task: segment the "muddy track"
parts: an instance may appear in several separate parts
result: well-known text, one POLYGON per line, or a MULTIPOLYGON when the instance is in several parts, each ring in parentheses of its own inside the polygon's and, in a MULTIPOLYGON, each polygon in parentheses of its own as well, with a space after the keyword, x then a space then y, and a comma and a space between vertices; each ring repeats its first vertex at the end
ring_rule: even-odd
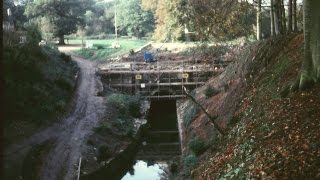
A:
POLYGON ((102 97, 96 96, 97 91, 102 88, 100 82, 96 79, 95 72, 95 66, 93 63, 77 57, 72 58, 78 63, 80 70, 78 86, 73 101, 73 108, 69 114, 61 122, 35 134, 30 137, 23 140, 6 148, 4 156, 5 161, 15 161, 23 159, 25 155, 30 149, 30 148, 43 143, 49 140, 53 140, 53 144, 48 154, 44 159, 44 161, 39 173, 40 175, 40 179, 52 180, 59 179, 72 179, 76 176, 77 164, 82 153, 85 153, 83 146, 86 146, 86 137, 92 133, 92 130, 103 116, 104 112, 104 101, 102 97))

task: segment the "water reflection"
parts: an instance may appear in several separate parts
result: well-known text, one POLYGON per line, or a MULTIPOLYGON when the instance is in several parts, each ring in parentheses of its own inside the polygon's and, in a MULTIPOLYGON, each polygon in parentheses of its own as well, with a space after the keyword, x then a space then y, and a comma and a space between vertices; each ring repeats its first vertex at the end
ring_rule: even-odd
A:
POLYGON ((127 173, 122 179, 123 180, 158 180, 163 179, 167 172, 168 167, 167 164, 163 163, 155 163, 157 164, 150 163, 148 167, 148 163, 140 160, 139 159, 133 167, 133 169, 128 172, 127 173))

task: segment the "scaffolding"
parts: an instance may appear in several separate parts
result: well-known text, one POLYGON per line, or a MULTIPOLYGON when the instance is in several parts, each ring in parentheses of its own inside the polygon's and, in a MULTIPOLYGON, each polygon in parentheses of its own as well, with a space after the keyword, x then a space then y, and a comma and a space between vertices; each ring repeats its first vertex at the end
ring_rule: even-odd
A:
POLYGON ((149 99, 176 99, 185 97, 183 87, 186 87, 190 91, 205 84, 208 79, 222 72, 227 64, 196 64, 191 61, 184 61, 174 62, 170 62, 154 63, 150 64, 146 63, 132 63, 130 67, 133 67, 127 70, 121 69, 104 69, 100 70, 100 74, 102 77, 102 81, 109 87, 124 93, 139 95, 149 99))

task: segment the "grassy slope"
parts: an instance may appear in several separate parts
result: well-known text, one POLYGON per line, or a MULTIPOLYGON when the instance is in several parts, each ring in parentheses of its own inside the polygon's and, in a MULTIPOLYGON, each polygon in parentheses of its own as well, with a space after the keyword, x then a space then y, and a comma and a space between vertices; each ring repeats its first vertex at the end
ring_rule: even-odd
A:
MULTIPOLYGON (((319 106, 320 100, 320 85, 303 92, 295 92, 284 98, 280 98, 280 91, 287 84, 295 80, 301 63, 302 55, 302 43, 303 39, 302 35, 298 35, 276 40, 269 40, 261 43, 255 47, 253 53, 247 57, 247 60, 239 62, 242 72, 246 81, 239 90, 244 89, 237 94, 231 93, 232 89, 238 89, 233 87, 235 83, 231 81, 227 83, 229 88, 214 97, 204 100, 198 99, 204 103, 212 114, 220 114, 220 120, 229 123, 226 137, 220 138, 216 138, 217 143, 211 145, 207 151, 202 155, 198 157, 197 164, 190 173, 185 172, 190 179, 224 179, 273 178, 289 179, 320 178, 320 142, 319 124, 320 110, 319 106), (224 104, 223 107, 230 105, 229 113, 231 117, 226 116, 217 104, 224 104), (228 96, 235 99, 242 97, 237 101, 228 101, 228 96), (218 100, 222 93, 224 96, 223 103, 218 100), (236 105, 241 102, 239 106, 236 105)), ((193 121, 194 127, 201 127, 192 131, 199 135, 206 133, 201 125, 205 122, 200 115, 193 121)), ((231 66, 225 71, 234 72, 239 72, 236 66, 231 66)))
MULTIPOLYGON (((93 60, 104 61, 110 58, 121 55, 129 53, 130 49, 134 49, 133 50, 146 44, 146 41, 142 40, 135 40, 119 39, 118 38, 117 43, 118 41, 121 47, 116 49, 112 47, 112 43, 116 41, 117 40, 111 39, 109 40, 86 40, 86 43, 92 43, 94 48, 90 48, 86 49, 85 48, 75 51, 74 53, 84 58, 93 60)), ((69 43, 74 44, 81 44, 81 40, 69 40, 69 43)))
POLYGON ((55 48, 47 46, 43 47, 27 45, 12 47, 5 47, 4 52, 4 63, 5 69, 4 73, 5 81, 5 102, 6 106, 5 113, 5 135, 6 143, 9 143, 17 138, 24 137, 31 134, 34 131, 40 127, 50 124, 51 119, 64 112, 68 103, 69 102, 76 84, 75 79, 75 75, 78 70, 76 63, 72 61, 69 57, 62 54, 55 48))

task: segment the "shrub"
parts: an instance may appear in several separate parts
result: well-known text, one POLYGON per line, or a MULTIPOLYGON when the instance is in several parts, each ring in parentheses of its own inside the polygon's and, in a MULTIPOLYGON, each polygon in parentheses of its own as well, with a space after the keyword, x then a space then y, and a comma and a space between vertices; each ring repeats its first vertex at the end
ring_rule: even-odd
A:
POLYGON ((114 113, 114 117, 112 117, 113 121, 112 122, 112 126, 117 134, 121 136, 132 137, 134 133, 134 118, 140 117, 141 116, 140 107, 140 97, 138 96, 132 96, 118 93, 114 93, 108 97, 108 107, 114 108, 113 109, 114 113))
POLYGON ((187 156, 186 156, 184 160, 184 166, 185 170, 189 170, 195 166, 197 162, 197 157, 195 155, 191 154, 187 156))
POLYGON ((208 98, 216 95, 220 92, 213 87, 209 86, 204 90, 204 93, 207 98, 208 98))
POLYGON ((129 99, 129 114, 134 117, 137 118, 141 116, 140 107, 140 97, 136 96, 131 96, 129 99))
MULTIPOLYGON (((75 83, 74 78, 74 74, 77 72, 76 63, 72 61, 68 62, 62 60, 69 57, 63 54, 62 54, 53 46, 40 46, 34 42, 30 42, 14 47, 4 47, 4 64, 6 68, 4 70, 4 77, 6 95, 4 100, 7 107, 5 111, 5 122, 9 124, 23 120, 30 122, 31 125, 46 125, 53 117, 62 113, 70 100, 73 88, 75 83)), ((29 32, 32 34, 37 33, 36 30, 29 32)))
POLYGON ((113 94, 109 97, 108 101, 109 105, 117 110, 120 114, 133 116, 134 117, 138 117, 141 115, 140 110, 140 97, 138 96, 132 96, 121 94, 113 94))
POLYGON ((28 44, 34 46, 38 46, 38 44, 41 40, 42 39, 40 30, 38 28, 36 25, 30 25, 26 27, 27 37, 26 36, 28 44))
POLYGON ((201 138, 197 137, 193 139, 188 143, 188 146, 193 153, 197 156, 201 154, 205 151, 206 147, 204 142, 201 138))

